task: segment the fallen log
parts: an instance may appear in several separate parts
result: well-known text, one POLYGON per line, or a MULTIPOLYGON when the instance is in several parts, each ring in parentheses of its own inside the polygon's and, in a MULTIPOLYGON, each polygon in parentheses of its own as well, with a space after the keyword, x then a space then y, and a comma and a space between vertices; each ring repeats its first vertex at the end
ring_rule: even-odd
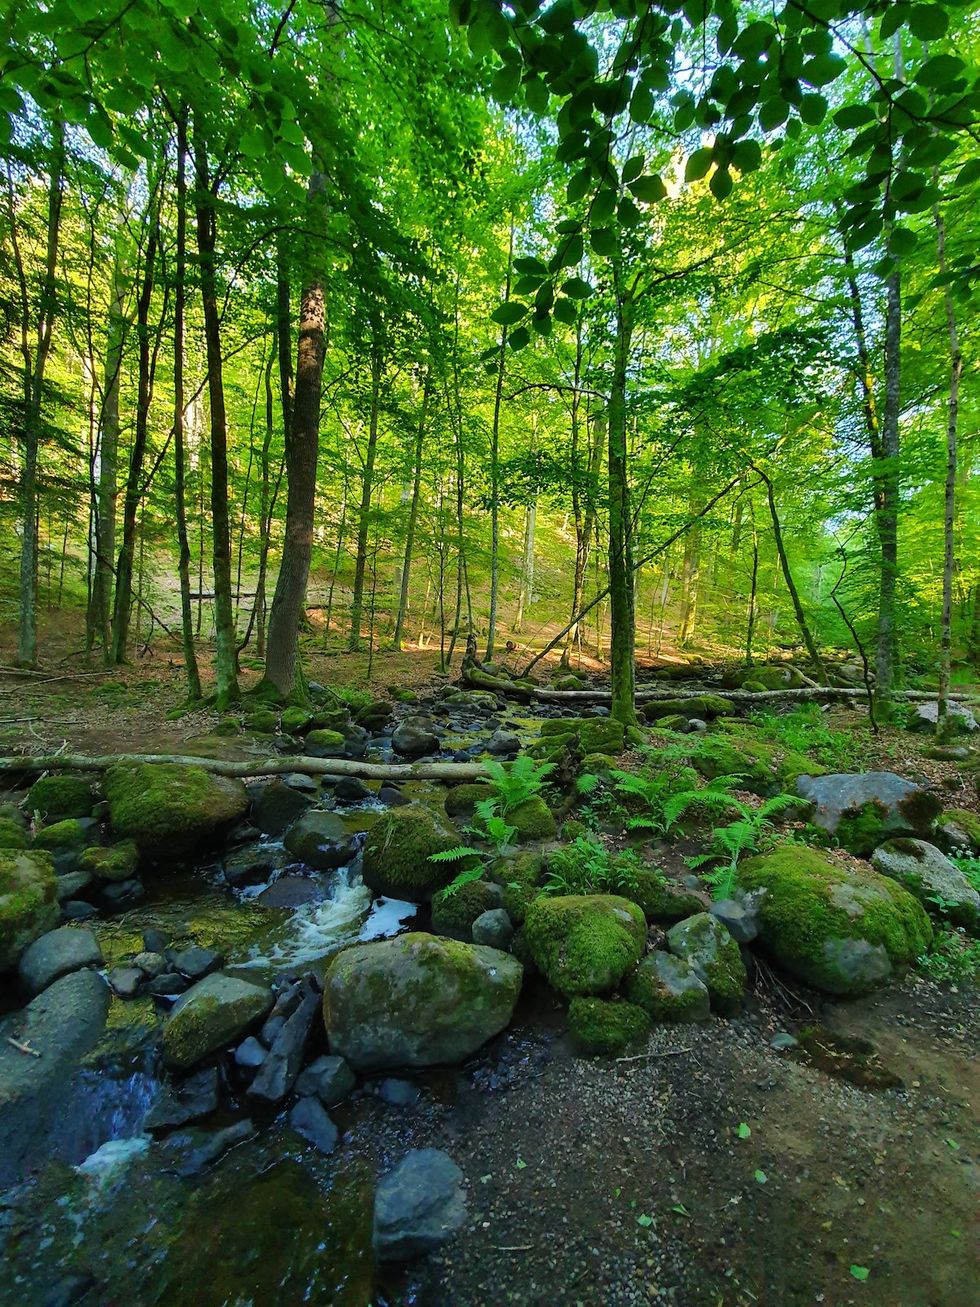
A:
POLYGON ((313 775, 352 776, 368 780, 433 780, 459 782, 475 781, 488 774, 481 763, 417 762, 413 763, 381 764, 349 759, 317 758, 302 755, 261 759, 253 762, 214 759, 192 755, 123 753, 100 756, 59 753, 38 756, 22 755, 0 757, 0 773, 60 771, 103 771, 116 764, 169 764, 198 767, 210 773, 227 777, 244 778, 295 773, 313 775))

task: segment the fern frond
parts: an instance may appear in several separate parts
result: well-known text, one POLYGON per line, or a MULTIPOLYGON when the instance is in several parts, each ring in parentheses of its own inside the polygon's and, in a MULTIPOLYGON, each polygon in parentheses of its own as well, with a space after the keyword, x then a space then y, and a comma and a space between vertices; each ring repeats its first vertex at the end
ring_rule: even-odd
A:
POLYGON ((470 856, 483 857, 482 851, 473 847, 460 845, 453 848, 428 855, 428 861, 435 863, 445 863, 457 861, 470 856))

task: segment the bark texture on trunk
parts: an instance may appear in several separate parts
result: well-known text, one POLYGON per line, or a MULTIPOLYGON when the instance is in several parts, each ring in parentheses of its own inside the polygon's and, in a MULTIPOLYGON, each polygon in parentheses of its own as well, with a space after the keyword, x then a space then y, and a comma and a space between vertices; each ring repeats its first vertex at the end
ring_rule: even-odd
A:
MULTIPOLYGON (((632 305, 620 283, 616 291, 616 334, 613 363, 613 375, 608 410, 609 576, 611 626, 610 655, 611 685, 610 715, 627 727, 636 725, 635 700, 635 619, 633 573, 632 519, 627 446, 627 371, 632 339, 632 305)), ((617 269, 616 283, 621 282, 621 270, 617 269)))

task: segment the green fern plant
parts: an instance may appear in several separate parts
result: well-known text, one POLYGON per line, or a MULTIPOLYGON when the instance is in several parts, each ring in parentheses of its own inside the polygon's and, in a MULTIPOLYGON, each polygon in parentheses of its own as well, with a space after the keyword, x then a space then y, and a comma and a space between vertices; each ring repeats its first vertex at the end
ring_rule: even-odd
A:
POLYGON ((757 851, 764 838, 773 827, 773 818, 799 805, 799 798, 788 794, 781 794, 768 799, 756 810, 729 794, 729 809, 739 812, 735 821, 712 829, 708 848, 705 852, 687 859, 688 866, 696 868, 721 859, 723 864, 703 877, 711 887, 715 899, 730 898, 735 886, 738 863, 744 854, 757 851))
POLYGON ((570 844, 555 852, 549 860, 548 874, 541 891, 549 895, 574 895, 630 892, 638 889, 638 872, 646 868, 633 850, 614 853, 597 841, 580 835, 570 844))
POLYGON ((741 810, 742 806, 728 791, 741 779, 736 776, 721 776, 702 786, 694 785, 695 772, 685 768, 679 773, 667 773, 651 775, 618 771, 612 772, 619 794, 639 799, 648 810, 628 818, 627 829, 648 830, 665 837, 686 813, 696 809, 705 812, 741 810))
POLYGON ((540 793, 545 785, 547 776, 554 770, 554 763, 540 763, 526 755, 521 755, 507 765, 491 760, 484 763, 486 774, 479 779, 491 788, 496 811, 504 817, 529 799, 540 793))

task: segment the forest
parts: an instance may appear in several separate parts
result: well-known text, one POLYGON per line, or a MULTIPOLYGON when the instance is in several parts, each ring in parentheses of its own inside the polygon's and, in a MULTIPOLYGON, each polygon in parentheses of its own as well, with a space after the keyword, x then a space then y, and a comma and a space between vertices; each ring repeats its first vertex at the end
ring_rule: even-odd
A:
POLYGON ((961 1307, 969 1300, 970 1147, 980 961, 980 395, 975 354, 980 198, 980 8, 971 0, 30 0, 7 8, 0 43, 0 1191, 0 1304, 336 1302, 337 1307, 809 1303, 961 1307))

